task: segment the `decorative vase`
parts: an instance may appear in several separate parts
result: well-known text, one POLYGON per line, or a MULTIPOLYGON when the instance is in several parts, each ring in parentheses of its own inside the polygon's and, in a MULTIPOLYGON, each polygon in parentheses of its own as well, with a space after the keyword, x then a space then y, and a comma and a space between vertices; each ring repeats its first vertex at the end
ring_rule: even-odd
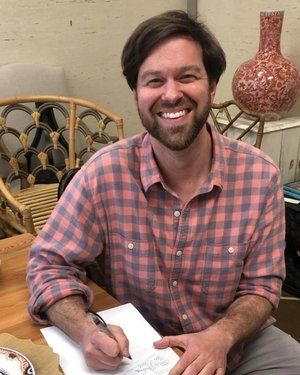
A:
POLYGON ((260 38, 259 49, 254 58, 242 64, 237 70, 234 75, 232 83, 232 89, 234 98, 248 109, 266 114, 266 120, 280 119, 281 115, 288 112, 296 102, 299 93, 300 83, 300 79, 298 71, 289 60, 283 57, 280 48, 280 42, 284 11, 265 11, 260 13, 260 38))

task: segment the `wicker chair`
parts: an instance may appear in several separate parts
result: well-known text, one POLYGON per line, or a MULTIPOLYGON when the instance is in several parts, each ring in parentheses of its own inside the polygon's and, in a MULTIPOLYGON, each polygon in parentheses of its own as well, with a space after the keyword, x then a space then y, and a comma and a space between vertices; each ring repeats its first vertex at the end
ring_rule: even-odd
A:
POLYGON ((213 104, 210 112, 210 116, 216 128, 220 133, 236 139, 245 141, 260 149, 264 131, 265 115, 261 113, 257 113, 250 111, 234 100, 230 100, 225 102, 217 104, 213 104))
POLYGON ((57 191, 59 182, 64 174, 74 168, 78 168, 95 152, 100 148, 124 138, 123 125, 123 119, 98 104, 85 100, 75 98, 58 96, 24 96, 0 99, 1 114, 0 119, 0 184, 0 228, 8 236, 20 233, 31 233, 36 235, 45 224, 57 201, 57 191))

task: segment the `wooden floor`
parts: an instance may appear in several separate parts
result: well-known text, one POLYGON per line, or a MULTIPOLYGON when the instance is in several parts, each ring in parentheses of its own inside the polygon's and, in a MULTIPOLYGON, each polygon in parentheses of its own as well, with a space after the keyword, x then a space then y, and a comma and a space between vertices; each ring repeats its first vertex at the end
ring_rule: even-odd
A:
POLYGON ((274 324, 280 329, 289 334, 300 343, 300 299, 293 296, 283 291, 283 297, 280 302, 278 309, 273 315, 278 321, 274 324))

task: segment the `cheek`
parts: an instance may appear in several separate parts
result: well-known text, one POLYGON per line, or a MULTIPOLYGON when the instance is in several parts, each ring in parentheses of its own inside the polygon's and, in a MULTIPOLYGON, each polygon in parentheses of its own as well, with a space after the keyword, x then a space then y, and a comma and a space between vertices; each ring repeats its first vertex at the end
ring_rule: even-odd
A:
POLYGON ((209 99, 210 100, 212 93, 208 86, 206 85, 200 85, 196 83, 190 85, 182 90, 183 95, 186 97, 191 99, 197 103, 201 104, 201 101, 202 103, 205 98, 205 100, 209 99))
POLYGON ((193 98, 197 98, 196 100, 200 106, 201 108, 204 104, 204 106, 209 105, 213 102, 214 97, 214 93, 207 89, 208 90, 204 90, 198 94, 199 95, 193 98))
POLYGON ((150 110, 159 99, 159 95, 158 95, 151 91, 150 93, 149 90, 142 90, 138 92, 136 96, 136 103, 139 109, 140 108, 145 110, 149 109, 150 110))

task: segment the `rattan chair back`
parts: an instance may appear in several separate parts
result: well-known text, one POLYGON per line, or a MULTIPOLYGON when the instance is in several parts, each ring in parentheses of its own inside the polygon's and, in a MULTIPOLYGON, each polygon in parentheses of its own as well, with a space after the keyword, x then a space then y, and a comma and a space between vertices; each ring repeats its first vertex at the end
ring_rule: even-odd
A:
POLYGON ((0 99, 0 164, 1 168, 0 187, 0 228, 8 235, 28 232, 34 234, 38 233, 49 217, 57 201, 57 193, 58 185, 64 174, 75 168, 80 168, 88 158, 100 148, 124 138, 123 119, 97 103, 86 100, 76 98, 57 96, 24 96, 0 99))
POLYGON ((230 100, 222 103, 214 103, 211 108, 210 112, 210 116, 215 127, 220 133, 235 139, 245 141, 260 149, 264 131, 265 114, 253 112, 245 108, 235 100, 230 100))

